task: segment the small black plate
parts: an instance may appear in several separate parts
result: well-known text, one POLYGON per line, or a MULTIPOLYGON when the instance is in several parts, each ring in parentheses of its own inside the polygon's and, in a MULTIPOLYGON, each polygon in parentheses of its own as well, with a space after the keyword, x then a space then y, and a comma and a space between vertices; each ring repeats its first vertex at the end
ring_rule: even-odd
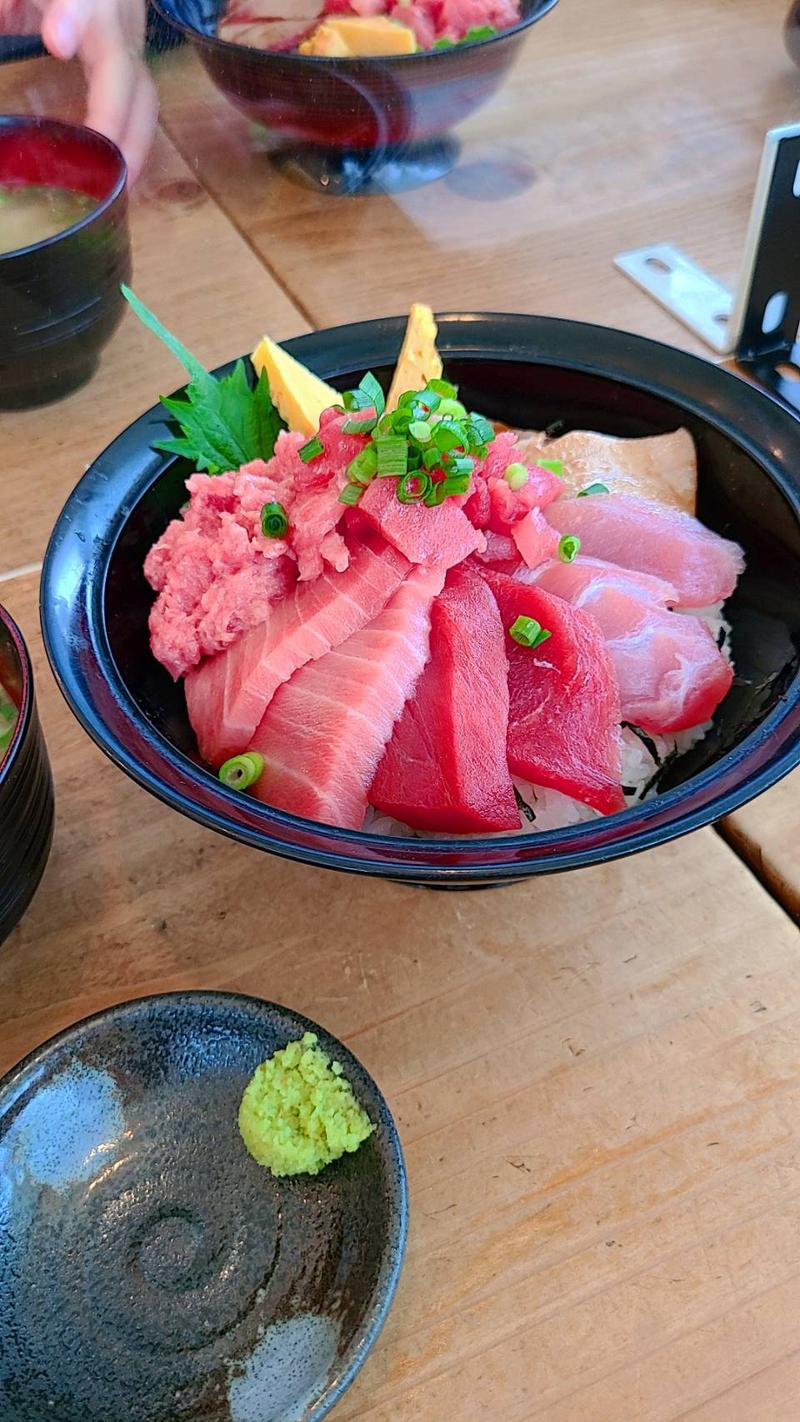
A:
POLYGON ((369 1075, 336 1039, 288 1009, 243 996, 197 992, 162 995, 122 1004, 77 1024, 33 1053, 0 1083, 0 1416, 3 1422, 296 1422, 317 1422, 348 1387, 376 1339, 395 1293, 407 1228, 406 1180, 399 1139, 385 1101, 369 1075), (376 1128, 370 1140, 314 1177, 275 1178, 249 1156, 238 1133, 237 1112, 243 1088, 258 1063, 309 1029, 339 1062, 376 1128))

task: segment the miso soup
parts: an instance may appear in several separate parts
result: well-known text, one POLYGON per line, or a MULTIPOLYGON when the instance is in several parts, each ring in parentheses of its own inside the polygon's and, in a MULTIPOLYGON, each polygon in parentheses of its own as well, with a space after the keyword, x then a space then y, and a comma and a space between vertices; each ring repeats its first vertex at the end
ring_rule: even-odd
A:
POLYGON ((97 205, 95 199, 83 193, 56 186, 0 183, 0 255, 37 243, 56 235, 88 215, 97 205))

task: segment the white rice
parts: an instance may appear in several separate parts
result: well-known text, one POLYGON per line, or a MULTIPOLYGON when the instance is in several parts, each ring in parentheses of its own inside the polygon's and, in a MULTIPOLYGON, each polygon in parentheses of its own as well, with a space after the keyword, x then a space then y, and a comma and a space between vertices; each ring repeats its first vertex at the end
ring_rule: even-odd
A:
MULTIPOLYGON (((709 721, 678 733, 665 735, 647 734, 645 738, 624 726, 621 730, 622 784, 627 807, 631 807, 658 795, 657 773, 666 760, 685 753, 704 739, 713 723, 709 721)), ((512 777, 519 797, 525 804, 520 813, 520 828, 489 836, 498 838, 521 833, 535 833, 567 827, 602 817, 599 811, 563 793, 512 777)), ((364 832, 384 836, 441 839, 455 837, 411 829, 402 823, 369 807, 363 826, 364 832)), ((726 658, 730 660, 730 626, 723 616, 721 603, 708 608, 687 610, 684 615, 694 615, 705 621, 726 658)), ((464 839, 487 838, 484 834, 457 836, 464 839)))

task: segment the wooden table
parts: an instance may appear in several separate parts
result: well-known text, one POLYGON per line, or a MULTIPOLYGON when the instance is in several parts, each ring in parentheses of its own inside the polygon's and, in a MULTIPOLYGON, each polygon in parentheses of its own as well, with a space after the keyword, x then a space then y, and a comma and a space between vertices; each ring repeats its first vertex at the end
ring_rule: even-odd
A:
MULTIPOLYGON (((434 895, 271 860, 210 834, 150 799, 99 755, 65 707, 46 668, 37 625, 38 568, 49 528, 68 489, 106 441, 180 376, 167 355, 126 321, 90 387, 50 410, 0 419, 5 498, 0 534, 0 598, 26 630, 59 794, 54 852, 36 901, 0 955, 0 1070, 78 1016, 141 993, 184 987, 228 987, 288 1002, 344 1037, 382 1084, 399 1122, 411 1178, 412 1225, 407 1269, 380 1345, 334 1416, 378 1422, 467 1422, 494 1415, 508 1422, 797 1422, 800 1368, 795 1322, 800 1306, 800 961, 793 912, 800 907, 797 776, 728 821, 638 859, 484 894, 434 895)), ((780 47, 783 0, 638 0, 565 0, 532 37, 508 88, 464 129, 461 166, 448 181, 398 198, 330 199, 296 188, 268 167, 257 136, 219 100, 187 51, 159 62, 164 128, 133 209, 137 288, 209 363, 246 349, 263 328, 282 338, 313 325, 401 310, 414 295, 443 306, 547 311, 625 326, 698 350, 691 337, 610 267, 614 252, 650 240, 671 240, 733 282, 763 129, 798 115, 800 86, 780 47)), ((0 70, 0 108, 75 112, 81 89, 71 70, 42 61, 0 70)))

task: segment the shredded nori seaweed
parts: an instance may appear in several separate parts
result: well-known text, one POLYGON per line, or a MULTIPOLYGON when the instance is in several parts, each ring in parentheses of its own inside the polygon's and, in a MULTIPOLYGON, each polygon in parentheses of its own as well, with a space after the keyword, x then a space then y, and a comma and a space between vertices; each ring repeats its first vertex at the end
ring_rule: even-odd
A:
POLYGON ((535 812, 529 804, 520 793, 515 785, 514 792, 517 806, 523 816, 530 823, 535 823, 536 817, 535 812))
POLYGON ((656 765, 660 767, 662 763, 655 744, 648 734, 639 727, 626 721, 622 721, 622 727, 631 731, 638 737, 650 755, 656 765))

